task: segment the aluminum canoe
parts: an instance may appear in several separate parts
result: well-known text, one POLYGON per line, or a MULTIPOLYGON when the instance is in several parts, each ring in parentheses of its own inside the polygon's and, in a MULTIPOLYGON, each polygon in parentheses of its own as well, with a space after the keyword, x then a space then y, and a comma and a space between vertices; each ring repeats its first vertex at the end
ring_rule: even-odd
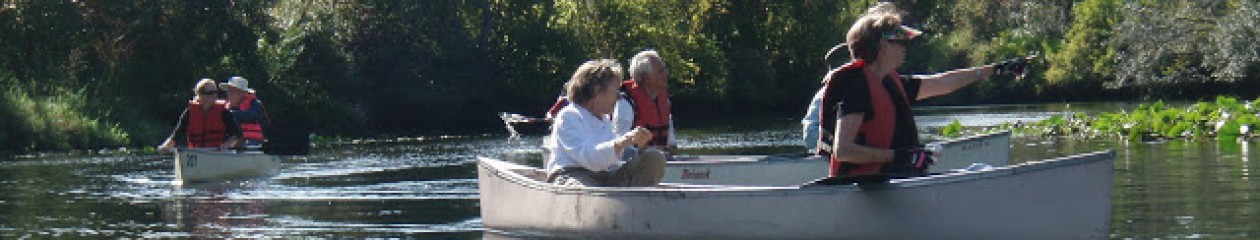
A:
POLYGON ((1107 239, 1110 223, 1114 151, 1101 151, 972 171, 954 172, 864 186, 852 185, 820 186, 749 186, 664 184, 658 187, 611 188, 605 187, 563 187, 543 182, 544 170, 490 158, 479 158, 478 169, 481 214, 484 226, 494 231, 567 237, 684 238, 803 238, 908 239, 1107 239))

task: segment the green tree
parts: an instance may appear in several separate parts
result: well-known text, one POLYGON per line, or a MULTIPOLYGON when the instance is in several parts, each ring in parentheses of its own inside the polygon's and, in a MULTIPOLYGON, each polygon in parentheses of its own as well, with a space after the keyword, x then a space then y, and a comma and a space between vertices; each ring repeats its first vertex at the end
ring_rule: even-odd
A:
POLYGON ((1260 81, 1256 80, 1260 73, 1260 42, 1260 7, 1254 1, 1239 1, 1229 4, 1233 9, 1231 13, 1222 16, 1209 36, 1210 47, 1206 50, 1205 63, 1217 63, 1208 67, 1213 69, 1211 77, 1228 82, 1242 82, 1244 89, 1255 89, 1260 88, 1260 81))
POLYGON ((469 13, 464 15, 469 25, 476 26, 482 47, 490 50, 494 64, 502 70, 498 91, 502 93, 501 99, 513 99, 517 101, 499 101, 492 110, 541 115, 562 90, 563 83, 568 80, 573 70, 586 58, 589 51, 580 41, 577 31, 565 29, 564 24, 571 21, 573 12, 560 2, 535 0, 533 1, 488 1, 473 8, 464 9, 469 13))
MULTIPOLYGON (((1049 55, 1049 68, 1044 75, 1050 89, 1072 89, 1084 94, 1098 93, 1103 79, 1109 79, 1113 63, 1110 61, 1117 50, 1107 44, 1112 37, 1112 28, 1120 19, 1120 0, 1087 0, 1072 6, 1073 18, 1071 26, 1061 47, 1049 55)), ((1047 89, 1043 88, 1041 93, 1048 94, 1047 89)))
POLYGON ((1128 13, 1116 27, 1113 45, 1117 50, 1114 59, 1116 63, 1115 80, 1107 84, 1111 87, 1119 87, 1123 86, 1144 88, 1188 82, 1204 82, 1210 80, 1203 60, 1211 30, 1216 23, 1219 15, 1223 15, 1227 9, 1223 1, 1175 1, 1177 2, 1127 3, 1124 8, 1128 13))

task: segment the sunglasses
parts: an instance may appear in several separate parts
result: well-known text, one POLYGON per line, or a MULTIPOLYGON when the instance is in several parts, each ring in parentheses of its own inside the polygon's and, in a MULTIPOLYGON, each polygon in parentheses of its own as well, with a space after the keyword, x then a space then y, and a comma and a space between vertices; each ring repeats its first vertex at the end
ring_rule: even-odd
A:
POLYGON ((199 91, 199 94, 206 95, 216 95, 221 91, 213 90, 209 91, 205 90, 201 90, 203 91, 199 91))

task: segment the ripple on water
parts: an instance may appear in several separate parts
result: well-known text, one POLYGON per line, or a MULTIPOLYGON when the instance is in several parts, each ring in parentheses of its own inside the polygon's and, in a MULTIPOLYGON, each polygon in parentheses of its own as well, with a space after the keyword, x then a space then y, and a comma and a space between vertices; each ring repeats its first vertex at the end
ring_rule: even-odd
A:
POLYGON ((418 157, 414 156, 394 157, 373 156, 356 158, 339 159, 323 162, 315 162, 297 163, 285 166, 280 174, 273 179, 281 180, 299 178, 313 178, 343 176, 366 173, 391 171, 403 169, 428 168, 441 167, 453 165, 470 164, 474 162, 475 156, 457 155, 448 155, 444 156, 436 156, 418 157))
POLYGON ((268 188, 239 193, 230 195, 231 198, 241 199, 316 201, 330 200, 345 201, 411 200, 434 199, 477 199, 478 195, 476 179, 444 179, 446 180, 393 182, 370 185, 331 187, 322 186, 310 187, 282 185, 274 185, 268 188))
MULTIPOLYGON (((478 210, 475 156, 496 156, 500 154, 541 155, 541 137, 527 137, 509 141, 506 136, 486 136, 318 149, 309 156, 285 158, 280 174, 267 178, 174 186, 170 157, 154 156, 120 157, 94 157, 0 162, 0 173, 33 170, 29 173, 0 175, 0 193, 0 204, 0 213, 17 206, 26 215, 6 215, 0 222, 0 238, 102 237, 205 238, 249 237, 299 238, 303 237, 356 238, 416 236, 420 238, 477 237, 484 231, 478 210), (34 199, 20 196, 43 196, 47 198, 34 199)), ((1250 172, 1256 168, 1245 151, 1257 148, 1252 146, 1238 150, 1198 142, 1153 144, 1085 143, 1014 139, 1016 159, 1037 158, 1104 148, 1119 148, 1113 206, 1112 236, 1116 238, 1247 238, 1260 235, 1252 224, 1258 214, 1253 195, 1260 190, 1250 172)), ((713 154, 730 154, 750 149, 785 148, 799 146, 800 125, 792 120, 748 127, 718 127, 702 130, 686 129, 678 135, 683 152, 714 148, 713 154)), ((986 125, 986 119, 1033 118, 1057 113, 1054 109, 1007 115, 974 113, 962 108, 943 111, 960 114, 937 117, 942 124, 957 118, 966 126, 986 125)))
POLYGON ((1067 114, 1071 114, 1071 112, 1026 112, 1022 113, 980 113, 958 114, 936 114, 920 115, 915 117, 917 126, 922 127, 939 127, 951 124, 954 120, 958 120, 961 125, 971 127, 988 127, 997 126, 1009 122, 1021 122, 1025 123, 1034 122, 1049 118, 1053 116, 1061 116, 1067 114))
POLYGON ((361 232, 378 233, 439 233, 462 232, 478 232, 484 230, 480 217, 457 222, 437 224, 420 224, 392 223, 374 224, 347 222, 313 221, 309 219, 290 217, 280 217, 270 220, 278 225, 285 226, 278 228, 242 228, 237 230, 246 231, 269 232, 273 233, 280 232, 297 232, 304 235, 312 232, 321 233, 357 233, 361 232))

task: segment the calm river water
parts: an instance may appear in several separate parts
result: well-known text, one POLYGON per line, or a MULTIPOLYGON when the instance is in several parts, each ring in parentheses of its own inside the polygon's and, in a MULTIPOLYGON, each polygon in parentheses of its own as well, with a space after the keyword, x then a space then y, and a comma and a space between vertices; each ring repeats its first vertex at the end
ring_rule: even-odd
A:
MULTIPOLYGON (((480 238, 484 231, 479 216, 475 156, 518 157, 535 163, 539 162, 538 137, 510 140, 503 130, 482 135, 411 138, 317 147, 309 156, 285 158, 282 173, 269 178, 176 187, 171 185, 173 165, 169 156, 100 157, 96 156, 26 158, 0 162, 0 238, 235 237, 327 237, 480 238)), ((1121 140, 1067 140, 1017 136, 1013 141, 1013 158, 1022 161, 1104 149, 1117 149, 1115 182, 1114 189, 1111 236, 1118 239, 1185 238, 1260 238, 1260 200, 1260 180, 1252 172, 1260 171, 1260 141, 1194 141, 1128 142, 1121 140)), ((684 154, 758 154, 803 151, 799 144, 800 125, 797 119, 769 119, 708 125, 681 125, 679 140, 684 154)), ((1086 106, 1055 104, 936 108, 918 110, 920 128, 927 133, 957 118, 966 126, 983 127, 1010 121, 1031 121, 1066 112, 1114 111, 1133 107, 1125 104, 1090 104, 1086 106)))

